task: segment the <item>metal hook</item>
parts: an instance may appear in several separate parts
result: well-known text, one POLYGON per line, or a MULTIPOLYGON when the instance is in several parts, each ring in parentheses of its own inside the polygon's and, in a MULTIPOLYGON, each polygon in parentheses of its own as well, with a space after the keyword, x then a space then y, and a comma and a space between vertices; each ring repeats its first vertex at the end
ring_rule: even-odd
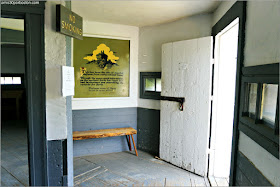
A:
POLYGON ((184 105, 183 107, 183 103, 179 103, 179 110, 182 111, 183 111, 184 105))
POLYGON ((160 100, 164 100, 171 101, 179 102, 179 110, 182 111, 183 111, 183 107, 184 109, 183 104, 185 102, 185 98, 181 97, 170 97, 162 96, 161 95, 160 100))

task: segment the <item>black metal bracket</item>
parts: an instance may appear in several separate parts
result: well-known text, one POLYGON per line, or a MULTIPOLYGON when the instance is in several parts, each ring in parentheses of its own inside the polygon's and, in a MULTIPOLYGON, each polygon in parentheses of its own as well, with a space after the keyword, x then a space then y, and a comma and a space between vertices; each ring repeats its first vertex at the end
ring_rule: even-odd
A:
POLYGON ((160 100, 164 100, 169 101, 179 102, 179 110, 182 111, 183 111, 183 106, 185 105, 183 105, 185 101, 185 98, 181 97, 170 97, 162 96, 161 95, 160 100))

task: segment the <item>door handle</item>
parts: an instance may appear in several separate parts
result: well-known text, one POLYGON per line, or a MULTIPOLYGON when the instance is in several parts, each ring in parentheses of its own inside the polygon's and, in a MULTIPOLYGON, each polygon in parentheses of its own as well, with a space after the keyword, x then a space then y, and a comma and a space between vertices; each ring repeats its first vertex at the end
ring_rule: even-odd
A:
POLYGON ((162 96, 161 95, 160 100, 164 100, 169 101, 179 102, 179 110, 182 111, 183 111, 185 99, 184 97, 174 97, 162 96))

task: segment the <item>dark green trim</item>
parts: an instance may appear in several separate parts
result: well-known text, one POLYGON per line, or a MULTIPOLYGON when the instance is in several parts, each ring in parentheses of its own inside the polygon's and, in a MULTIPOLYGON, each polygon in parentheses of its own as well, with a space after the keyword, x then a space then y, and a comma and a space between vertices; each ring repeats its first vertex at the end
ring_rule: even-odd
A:
POLYGON ((263 83, 274 84, 278 84, 279 80, 278 76, 277 75, 275 76, 263 76, 263 75, 258 77, 256 76, 243 76, 242 79, 243 82, 252 83, 263 83))
POLYGON ((269 76, 275 76, 279 75, 279 63, 275 63, 273 64, 261 65, 257 66, 243 67, 242 70, 242 74, 245 76, 256 76, 254 75, 260 76, 264 75, 269 76))
MULTIPOLYGON (((236 185, 235 181, 236 175, 236 163, 238 147, 239 133, 238 129, 239 113, 240 108, 239 105, 240 101, 241 77, 241 68, 243 67, 244 57, 245 36, 246 14, 246 2, 242 2, 238 1, 233 5, 217 23, 213 26, 212 30, 213 42, 215 46, 215 36, 233 21, 237 18, 239 17, 239 22, 238 41, 237 64, 236 75, 236 79, 235 102, 234 115, 233 134, 232 149, 231 160, 230 181, 230 186, 236 185)), ((213 51, 213 59, 214 57, 214 49, 213 51)), ((214 45, 213 50, 215 47, 214 45)))
POLYGON ((7 44, 1 44, 1 48, 24 48, 25 47, 24 43, 20 44, 14 44, 11 43, 7 44))
POLYGON ((279 144, 276 142, 272 140, 262 133, 261 133, 253 128, 241 122, 239 125, 239 130, 241 131, 257 143, 269 152, 274 156, 279 159, 279 144))
POLYGON ((28 130, 29 146, 29 159, 30 181, 30 185, 38 186, 47 185, 47 166, 46 133, 46 99, 45 92, 46 94, 45 83, 45 76, 44 37, 44 14, 38 14, 27 13, 25 17, 25 33, 26 55, 26 64, 27 90, 28 100, 27 98, 28 106, 28 121, 29 126, 28 130), (34 79, 35 76, 38 79, 34 79))
POLYGON ((48 161, 48 186, 67 186, 67 175, 64 175, 65 172, 67 172, 67 141, 68 140, 65 139, 61 140, 55 140, 47 141, 47 145, 48 155, 47 157, 48 161))
POLYGON ((62 153, 63 157, 62 155, 62 160, 61 160, 63 164, 63 169, 62 182, 62 186, 68 186, 68 158, 67 139, 66 139, 62 141, 62 151, 63 149, 62 153))
POLYGON ((160 133, 160 110, 141 108, 138 107, 137 110, 137 149, 142 150, 156 156, 159 156, 160 133))
MULTIPOLYGON (((279 141, 278 137, 273 135, 274 133, 274 129, 269 126, 265 124, 259 123, 255 123, 255 120, 252 119, 248 117, 244 116, 243 116, 241 117, 240 118, 240 123, 241 123, 252 129, 258 133, 261 134, 268 139, 273 142, 278 143, 279 141)), ((258 137, 257 135, 256 137, 258 137)))
POLYGON ((255 167, 253 163, 251 163, 249 159, 244 155, 240 152, 238 150, 237 157, 237 171, 236 184, 238 184, 240 186, 272 186, 272 185, 268 179, 255 167))

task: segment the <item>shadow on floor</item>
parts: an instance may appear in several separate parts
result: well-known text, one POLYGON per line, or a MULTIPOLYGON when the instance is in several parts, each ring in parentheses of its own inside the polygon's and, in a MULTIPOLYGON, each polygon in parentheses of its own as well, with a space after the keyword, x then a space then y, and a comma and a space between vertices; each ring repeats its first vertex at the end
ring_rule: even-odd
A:
POLYGON ((207 179, 196 175, 160 160, 156 159, 151 155, 142 151, 138 151, 140 157, 136 157, 132 152, 124 152, 78 157, 74 158, 74 181, 75 185, 84 186, 155 186, 210 186, 210 185, 207 179))

